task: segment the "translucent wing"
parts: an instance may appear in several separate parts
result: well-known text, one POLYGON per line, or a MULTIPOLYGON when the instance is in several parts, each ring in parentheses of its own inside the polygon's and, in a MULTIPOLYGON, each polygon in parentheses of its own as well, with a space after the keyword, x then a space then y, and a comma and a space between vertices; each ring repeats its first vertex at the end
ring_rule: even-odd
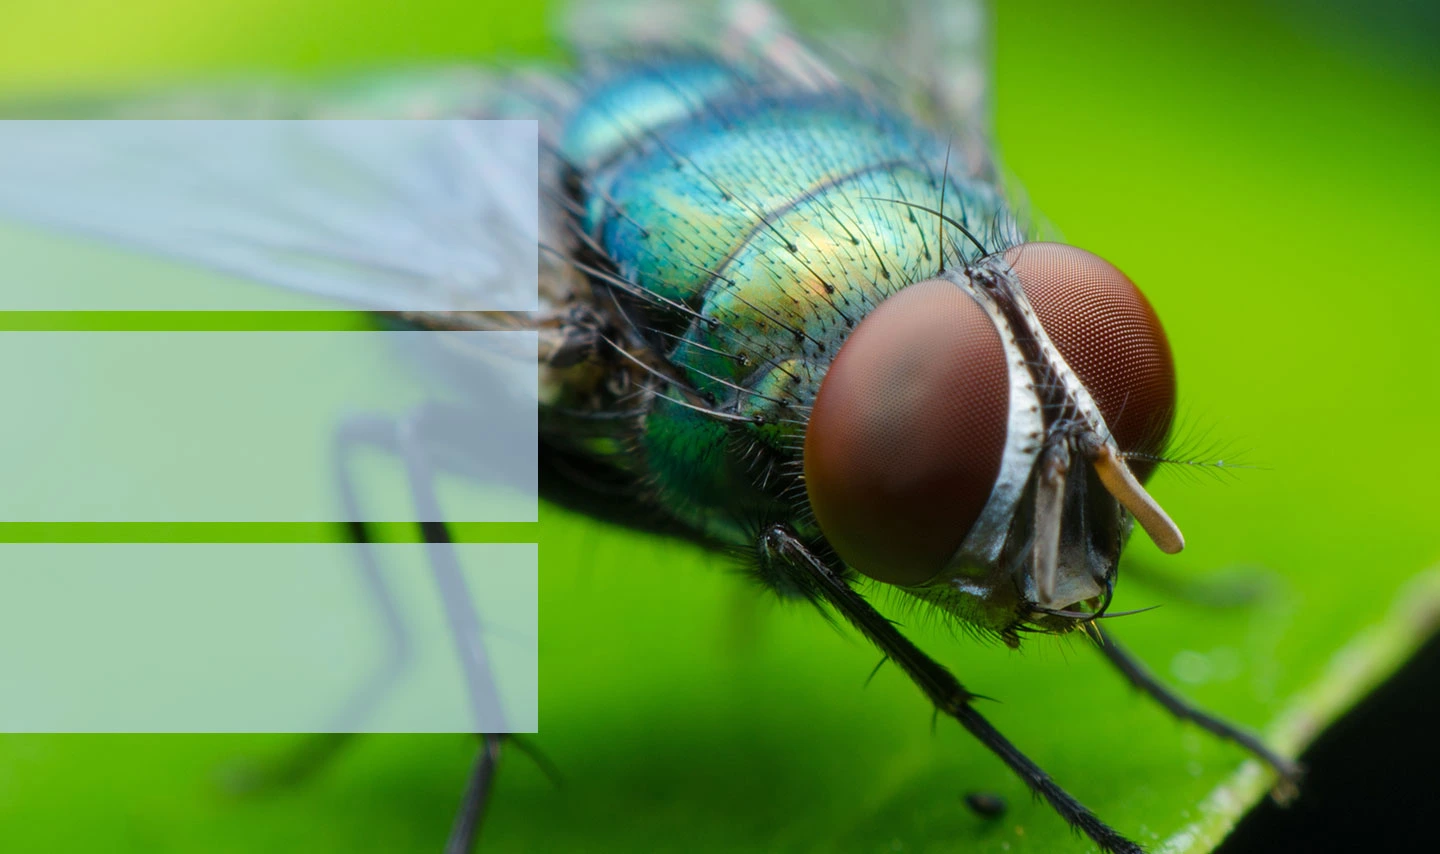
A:
POLYGON ((840 85, 871 91, 906 108, 954 136, 959 146, 957 161, 974 176, 994 177, 994 161, 989 136, 991 131, 989 14, 982 0, 905 0, 897 5, 850 0, 819 3, 812 0, 780 0, 774 6, 760 0, 723 0, 709 5, 666 0, 589 0, 566 7, 559 27, 569 42, 584 51, 600 52, 646 44, 696 44, 738 61, 759 62, 813 88, 840 85))
MULTIPOLYGON (((280 94, 280 89, 187 94, 122 106, 83 103, 11 109, 10 114, 198 119, 194 121, 12 121, 0 125, 0 215, 98 237, 135 248, 370 309, 447 311, 489 309, 527 310, 536 308, 537 156, 534 122, 412 121, 210 121, 208 117, 419 117, 476 115, 497 91, 490 78, 478 73, 448 72, 375 82, 319 97, 280 94)), ((128 304, 124 308, 174 308, 187 306, 128 304)))
MULTIPOLYGON (((906 0, 898 5, 869 3, 847 0, 826 8, 793 1, 780 4, 794 20, 796 31, 837 67, 859 69, 897 100, 961 141, 973 175, 989 171, 989 136, 991 128, 989 77, 991 57, 988 9, 981 0, 906 0)), ((757 0, 745 0, 740 5, 753 5, 757 0)))
MULTIPOLYGON (((557 192, 561 167, 546 153, 511 151, 514 159, 475 156, 478 129, 458 126, 428 138, 355 139, 354 135, 293 125, 198 125, 187 135, 138 124, 76 171, 75 149, 93 150, 92 130, 80 124, 0 137, 0 214, 105 238, 250 278, 372 309, 441 311, 534 308, 522 294, 535 292, 535 240, 557 252, 541 254, 539 278, 542 308, 560 304, 580 286, 573 271, 550 259, 564 256, 571 243, 558 204, 536 214, 534 194, 515 194, 516 179, 538 172, 542 195, 557 192)), ((985 12, 976 0, 909 0, 900 9, 850 0, 824 5, 791 4, 795 23, 759 0, 736 0, 701 6, 663 0, 611 0, 572 4, 565 13, 562 36, 581 56, 618 45, 633 53, 648 43, 702 46, 738 61, 761 63, 805 86, 877 88, 956 136, 955 168, 988 178, 994 168, 987 137, 985 12)), ((576 94, 559 76, 523 78, 467 68, 379 76, 336 90, 304 92, 286 86, 186 93, 120 107, 103 103, 11 107, 9 115, 154 118, 362 117, 367 119, 502 115, 540 117, 542 141, 548 120, 563 115, 576 94)))

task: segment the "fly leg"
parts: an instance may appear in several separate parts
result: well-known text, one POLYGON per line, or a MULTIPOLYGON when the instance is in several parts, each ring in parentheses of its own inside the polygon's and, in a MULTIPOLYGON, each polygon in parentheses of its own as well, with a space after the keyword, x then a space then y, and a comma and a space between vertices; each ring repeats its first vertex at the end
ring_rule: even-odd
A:
POLYGON ((1299 764, 1274 752, 1253 734, 1196 707, 1164 685, 1137 659, 1116 643, 1112 637, 1098 626, 1093 626, 1100 639, 1100 649, 1107 659, 1134 686, 1150 696, 1177 718, 1193 722, 1208 732, 1239 745, 1273 768, 1280 777, 1271 796, 1279 803, 1287 803, 1298 794, 1298 784, 1303 771, 1299 764))
POLYGON ((396 596, 381 569, 370 526, 365 521, 354 473, 358 452, 374 450, 393 455, 398 453, 395 424, 388 416, 360 415, 347 418, 337 427, 332 444, 332 470, 340 500, 348 538, 353 545, 355 562, 361 581, 383 625, 386 638, 385 660, 369 679, 344 703, 323 732, 306 734, 298 745, 276 760, 253 768, 243 768, 231 781, 232 787, 246 793, 290 786, 307 781, 333 761, 363 727, 364 720, 408 666, 413 654, 410 636, 396 604, 396 596))
POLYGON ((1128 583, 1140 585, 1180 602, 1200 607, 1220 609, 1255 606, 1278 594, 1282 584, 1278 576, 1259 567, 1238 567, 1211 578, 1190 578, 1153 564, 1132 560, 1126 563, 1124 570, 1128 583))
POLYGON ((438 586, 469 691, 476 732, 481 734, 481 749, 469 779, 445 847, 446 854, 468 854, 473 849, 490 794, 504 736, 495 734, 506 730, 498 693, 483 644, 482 628, 471 604, 473 600, 466 584, 447 524, 442 519, 425 437, 447 432, 444 425, 457 417, 457 412, 443 407, 425 406, 396 428, 399 453, 404 462, 429 561, 438 586))
POLYGON ((488 801, 503 742, 503 736, 495 734, 481 735, 481 747, 468 781, 444 849, 444 854, 470 854, 474 847, 488 801))
POLYGON ((348 743, 412 659, 410 637, 382 568, 372 531, 360 502, 355 473, 358 452, 375 451, 399 458, 405 467, 412 505, 420 526, 426 555, 461 665, 471 709, 473 730, 481 738, 481 747, 445 850, 449 852, 469 852, 478 832, 498 760, 505 720, 482 639, 482 631, 449 529, 442 516, 435 490, 433 456, 475 416, 459 408, 426 403, 402 419, 380 414, 353 415, 340 425, 335 438, 333 463, 348 532, 354 544, 359 572, 385 627, 389 647, 384 664, 333 719, 330 732, 312 734, 289 755, 262 774, 250 775, 251 786, 297 783, 319 770, 348 743))
POLYGON ((1085 834, 1104 851, 1119 854, 1139 854, 1143 848, 1116 832, 1056 784, 1042 769, 1025 756, 969 704, 977 696, 967 691, 948 670, 921 651, 847 583, 841 574, 813 553, 787 526, 777 525, 766 530, 758 545, 760 559, 781 572, 815 599, 826 602, 872 642, 920 688, 939 711, 953 718, 1010 767, 1035 794, 1043 798, 1072 826, 1085 834))
MULTIPOLYGON (((483 644, 482 633, 448 525, 444 522, 435 489, 432 455, 447 438, 466 433, 464 426, 473 415, 452 407, 426 403, 400 422, 385 416, 360 416, 348 420, 337 437, 336 468, 346 519, 363 520, 352 471, 354 450, 366 446, 396 455, 404 462, 413 505, 420 525, 428 560, 442 601, 468 689, 475 732, 480 733, 481 746, 446 844, 446 854, 468 854, 474 847, 497 767, 503 736, 495 733, 506 730, 498 694, 483 644)), ((361 570, 386 623, 393 650, 388 660, 399 665, 381 673, 375 688, 364 695, 364 703, 373 706, 409 659, 408 636, 395 608, 394 599, 380 569, 368 525, 360 521, 351 521, 348 528, 359 552, 361 570)), ((353 714, 364 714, 369 708, 356 708, 353 714)))

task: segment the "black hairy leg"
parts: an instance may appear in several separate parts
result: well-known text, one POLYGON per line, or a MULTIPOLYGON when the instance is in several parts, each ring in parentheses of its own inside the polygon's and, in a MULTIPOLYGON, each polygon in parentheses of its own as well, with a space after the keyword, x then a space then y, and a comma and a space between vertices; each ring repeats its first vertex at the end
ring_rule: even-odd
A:
POLYGON ((906 673, 940 712, 955 720, 1010 767, 1035 794, 1045 800, 1071 826, 1087 836, 1104 851, 1119 854, 1138 854, 1144 850, 1106 824, 1053 781, 1050 776, 1019 750, 970 705, 977 696, 966 690, 951 672, 920 650, 848 583, 843 574, 819 557, 785 525, 774 525, 762 533, 757 552, 770 570, 789 574, 797 585, 838 612, 906 673))

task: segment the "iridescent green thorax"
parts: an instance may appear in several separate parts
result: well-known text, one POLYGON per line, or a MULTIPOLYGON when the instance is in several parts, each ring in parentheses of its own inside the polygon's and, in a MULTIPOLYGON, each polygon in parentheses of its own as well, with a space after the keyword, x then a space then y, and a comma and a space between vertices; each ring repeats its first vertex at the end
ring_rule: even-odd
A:
POLYGON ((851 90, 809 91, 758 80, 719 62, 690 58, 622 69, 587 92, 561 135, 563 154, 577 169, 582 226, 619 276, 661 299, 685 306, 691 313, 635 308, 653 346, 687 378, 688 389, 660 389, 667 398, 692 400, 732 417, 718 420, 661 398, 648 415, 640 441, 647 470, 665 501, 713 534, 760 514, 793 513, 779 498, 803 434, 806 412, 836 351, 859 321, 887 295, 980 253, 927 207, 960 223, 990 250, 1014 239, 1012 220, 994 186, 947 169, 946 140, 851 90))

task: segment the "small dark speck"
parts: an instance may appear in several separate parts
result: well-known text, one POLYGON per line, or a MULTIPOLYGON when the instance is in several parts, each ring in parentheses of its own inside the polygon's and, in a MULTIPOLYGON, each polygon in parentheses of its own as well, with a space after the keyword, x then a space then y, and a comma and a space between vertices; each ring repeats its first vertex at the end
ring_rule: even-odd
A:
POLYGON ((997 794, 981 792, 972 792, 964 796, 965 802, 970 809, 983 818, 992 819, 998 818, 1005 813, 1007 806, 1005 800, 997 794))
POLYGON ((831 294, 835 293, 836 289, 834 285, 826 282, 823 286, 827 294, 831 294))

